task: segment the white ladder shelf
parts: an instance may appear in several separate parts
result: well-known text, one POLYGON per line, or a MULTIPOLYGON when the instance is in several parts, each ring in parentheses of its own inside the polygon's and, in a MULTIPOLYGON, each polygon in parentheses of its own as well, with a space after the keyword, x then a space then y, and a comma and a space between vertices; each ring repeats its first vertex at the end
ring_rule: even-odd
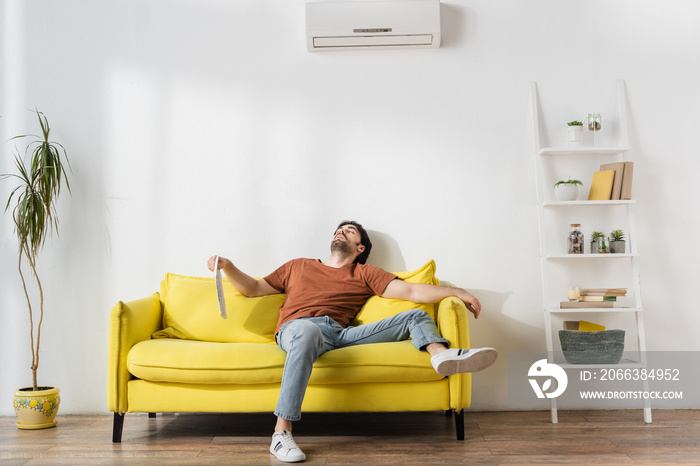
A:
MULTIPOLYGON (((557 179, 553 179, 553 165, 573 160, 580 161, 590 165, 590 174, 597 170, 600 163, 628 160, 631 149, 628 141, 625 82, 621 80, 617 84, 618 96, 616 130, 618 140, 616 144, 600 147, 540 147, 540 117, 538 113, 539 103, 536 82, 530 84, 531 119, 533 134, 533 152, 535 161, 541 273, 546 346, 550 363, 555 363, 565 369, 584 369, 608 367, 623 368, 646 367, 646 347, 643 317, 644 310, 642 303, 634 213, 635 200, 586 201, 556 201, 553 197, 553 186, 557 179), (584 317, 594 313, 609 316, 614 314, 632 316, 636 333, 636 357, 632 360, 625 360, 615 365, 591 365, 571 364, 553 360, 558 343, 553 340, 553 317, 573 317, 579 315, 584 317), (566 299, 566 290, 552 284, 557 275, 562 275, 562 271, 586 267, 590 269, 605 268, 612 264, 626 270, 626 279, 633 303, 626 307, 561 309, 556 297, 566 299), (560 225, 551 220, 551 216, 579 215, 582 211, 593 209, 593 216, 603 213, 613 217, 625 219, 628 251, 623 254, 591 254, 587 249, 585 254, 567 254, 566 248, 560 240, 564 238, 560 225)), ((553 424, 558 422, 556 398, 551 398, 551 415, 553 424)), ((651 423, 651 407, 647 399, 643 409, 645 422, 651 423)), ((648 383, 645 379, 642 383, 644 390, 648 390, 648 383)), ((608 288, 601 283, 590 288, 608 288)), ((601 271, 601 281, 605 274, 601 271)))

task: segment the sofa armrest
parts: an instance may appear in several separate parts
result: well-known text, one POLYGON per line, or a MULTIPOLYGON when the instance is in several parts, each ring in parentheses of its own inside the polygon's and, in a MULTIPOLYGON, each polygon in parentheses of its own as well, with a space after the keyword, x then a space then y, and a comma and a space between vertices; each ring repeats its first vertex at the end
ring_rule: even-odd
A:
POLYGON ((470 348, 468 311, 465 304, 459 299, 455 297, 448 297, 438 303, 437 322, 438 328, 442 336, 449 341, 451 347, 468 349, 470 348))
POLYGON ((108 406, 110 411, 122 413, 127 412, 127 397, 126 386, 131 376, 127 368, 127 356, 131 347, 137 343, 151 338, 151 334, 162 328, 162 314, 161 305, 158 292, 149 297, 125 303, 121 301, 113 307, 110 314, 108 352, 108 406))
MULTIPOLYGON (((442 300, 438 305, 437 323, 440 333, 449 342, 451 347, 466 349, 470 349, 469 320, 469 312, 463 302, 457 298, 453 297, 449 297, 442 300)), ((456 374, 448 377, 450 394, 450 408, 459 413, 464 409, 470 408, 471 400, 471 385, 472 377, 470 373, 464 374, 456 374)))

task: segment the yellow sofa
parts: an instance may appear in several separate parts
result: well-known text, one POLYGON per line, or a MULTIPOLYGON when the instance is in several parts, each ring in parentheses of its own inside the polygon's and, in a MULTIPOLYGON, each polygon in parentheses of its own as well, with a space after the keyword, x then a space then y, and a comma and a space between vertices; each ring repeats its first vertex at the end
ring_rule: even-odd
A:
MULTIPOLYGON (((219 316, 214 279, 167 274, 160 287, 160 291, 147 298, 114 305, 110 315, 108 377, 108 408, 114 413, 113 442, 121 442, 124 413, 193 412, 273 412, 276 406, 286 353, 277 347, 273 334, 284 295, 280 294, 258 298, 245 298, 224 280, 228 319, 219 316)), ((446 410, 447 414, 455 413, 457 439, 464 440, 464 411, 471 403, 471 374, 459 374, 447 377, 440 377, 432 367, 428 353, 418 351, 409 341, 354 346, 331 351, 322 355, 315 364, 302 408, 303 412, 381 412, 446 410)), ((448 298, 436 304, 421 305, 405 301, 384 299, 376 296, 368 300, 351 325, 367 323, 414 308, 426 309, 436 320, 440 331, 453 347, 469 348, 468 312, 463 302, 455 298, 448 298)), ((396 273, 400 278, 410 282, 438 284, 434 262, 430 261, 418 270, 396 273)))

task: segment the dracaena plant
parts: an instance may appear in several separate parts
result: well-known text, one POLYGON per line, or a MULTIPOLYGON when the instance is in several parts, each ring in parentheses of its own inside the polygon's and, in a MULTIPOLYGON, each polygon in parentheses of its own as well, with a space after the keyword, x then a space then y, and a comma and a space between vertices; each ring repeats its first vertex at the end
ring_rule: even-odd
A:
POLYGON ((15 153, 15 161, 16 173, 4 174, 0 178, 14 180, 18 183, 11 192, 5 207, 5 212, 11 211, 15 227, 14 231, 18 241, 18 269, 23 286, 29 313, 32 360, 31 371, 34 391, 38 390, 37 375, 42 324, 44 315, 44 298, 42 285, 37 272, 37 259, 48 235, 54 230, 57 234, 59 222, 56 211, 56 202, 64 184, 70 193, 70 186, 67 175, 66 166, 70 169, 67 153, 62 145, 50 140, 50 127, 47 118, 43 113, 35 110, 41 129, 41 135, 20 135, 10 140, 30 138, 24 157, 29 159, 27 164, 19 153, 15 153), (21 267, 26 260, 37 285, 40 299, 38 317, 34 311, 27 283, 21 267), (36 316, 38 320, 35 328, 36 316))

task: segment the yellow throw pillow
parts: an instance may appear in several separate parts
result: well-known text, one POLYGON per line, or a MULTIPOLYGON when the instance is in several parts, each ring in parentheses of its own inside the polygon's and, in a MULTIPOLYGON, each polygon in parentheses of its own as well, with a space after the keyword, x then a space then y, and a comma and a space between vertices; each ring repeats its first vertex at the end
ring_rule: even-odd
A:
POLYGON ((257 298, 247 298, 236 291, 230 283, 224 281, 223 286, 228 318, 224 320, 219 314, 216 288, 214 278, 190 277, 168 273, 161 286, 161 299, 164 305, 163 330, 154 334, 152 338, 176 338, 215 342, 231 342, 274 343, 274 332, 278 318, 278 311, 285 299, 285 295, 278 294, 257 298))
MULTIPOLYGON (((382 298, 378 296, 372 296, 365 304, 355 318, 350 324, 354 326, 375 322, 402 312, 414 309, 422 309, 429 313, 434 320, 436 317, 436 308, 435 304, 420 304, 401 300, 382 298)), ((420 268, 416 270, 395 273, 398 278, 410 283, 418 283, 439 285, 439 281, 435 275, 436 267, 434 260, 430 260, 420 268)))

